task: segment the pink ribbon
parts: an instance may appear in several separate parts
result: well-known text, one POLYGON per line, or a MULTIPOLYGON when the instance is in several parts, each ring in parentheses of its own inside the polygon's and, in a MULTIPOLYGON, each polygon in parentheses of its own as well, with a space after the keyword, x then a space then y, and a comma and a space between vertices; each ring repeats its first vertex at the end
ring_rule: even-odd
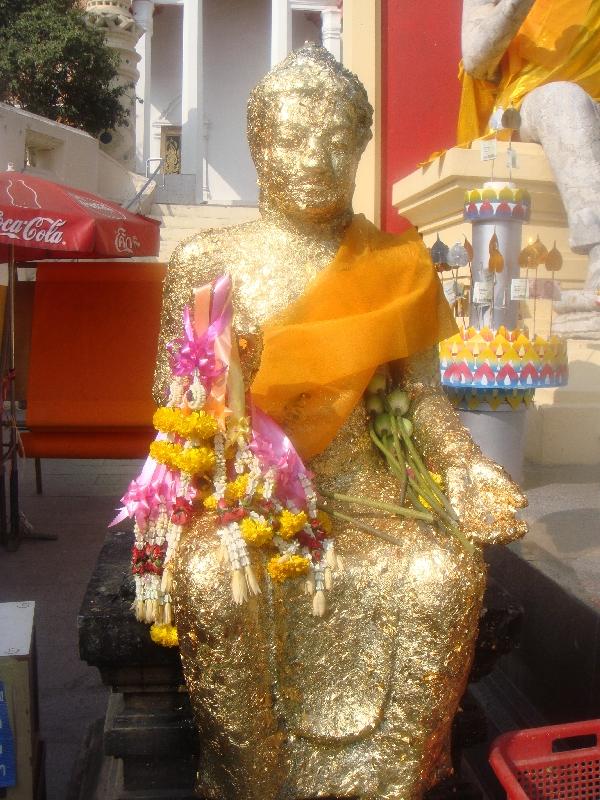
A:
POLYGON ((184 310, 183 320, 184 324, 184 335, 167 344, 167 349, 170 355, 170 364, 173 375, 181 377, 190 376, 197 370, 206 389, 209 390, 212 383, 226 371, 226 366, 215 354, 215 343, 230 323, 232 314, 227 309, 214 320, 202 334, 196 333, 191 319, 190 310, 187 305, 184 310))
POLYGON ((300 507, 306 502, 306 494, 300 476, 305 476, 308 481, 311 476, 289 438, 275 421, 250 401, 251 409, 252 431, 253 436, 249 446, 251 450, 257 457, 263 469, 275 468, 276 474, 276 485, 275 492, 280 500, 290 500, 300 507))
MULTIPOLYGON (((156 517, 161 506, 165 506, 169 518, 178 500, 182 497, 189 502, 194 499, 196 491, 190 484, 185 494, 182 494, 182 487, 179 473, 171 470, 148 456, 139 477, 131 482, 126 493, 121 499, 123 506, 119 509, 117 515, 108 527, 112 527, 127 518, 134 518, 141 531, 145 530, 148 521, 156 517)), ((165 434, 159 434, 156 440, 165 438, 165 434)))

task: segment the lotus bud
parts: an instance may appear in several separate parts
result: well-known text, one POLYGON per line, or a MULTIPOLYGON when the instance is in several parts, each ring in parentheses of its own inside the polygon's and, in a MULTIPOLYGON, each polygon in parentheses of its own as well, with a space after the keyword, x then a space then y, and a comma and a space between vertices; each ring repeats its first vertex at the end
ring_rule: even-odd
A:
POLYGON ((377 394, 370 394, 366 396, 365 404, 365 408, 369 414, 377 415, 383 413, 385 410, 384 404, 382 398, 377 394))
POLYGON ((398 415, 401 416, 405 414, 408 410, 410 401, 407 393, 396 387, 387 397, 387 403, 390 409, 398 415))
POLYGON ((387 386, 387 382, 386 375, 381 372, 375 372, 372 378, 367 387, 367 394, 376 394, 379 392, 385 392, 387 386))
POLYGON ((385 436, 391 434, 392 430, 391 426, 391 422, 389 414, 383 413, 377 415, 374 422, 374 426, 375 432, 380 438, 385 436))
POLYGON ((414 427, 413 429, 413 424, 410 419, 406 418, 402 418, 402 424, 406 433, 408 437, 411 437, 413 433, 414 427))

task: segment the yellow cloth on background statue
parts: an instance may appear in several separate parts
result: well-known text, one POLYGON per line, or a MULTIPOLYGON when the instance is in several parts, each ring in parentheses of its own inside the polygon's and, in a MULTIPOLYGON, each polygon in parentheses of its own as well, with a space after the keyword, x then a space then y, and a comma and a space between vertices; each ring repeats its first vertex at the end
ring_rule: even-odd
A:
POLYGON ((264 342, 260 367, 252 385, 252 396, 257 405, 282 425, 303 458, 308 459, 326 448, 360 400, 373 373, 379 365, 415 354, 454 334, 457 328, 428 253, 414 228, 400 236, 382 233, 361 215, 356 214, 333 261, 319 274, 300 298, 274 320, 264 326, 264 342))
POLYGON ((600 0, 537 0, 504 55, 500 63, 501 78, 498 84, 474 78, 466 73, 461 62, 458 78, 463 82, 457 130, 457 144, 465 144, 489 132, 488 123, 495 108, 520 107, 525 96, 535 88, 551 82, 566 81, 578 84, 596 101, 600 101, 600 0))

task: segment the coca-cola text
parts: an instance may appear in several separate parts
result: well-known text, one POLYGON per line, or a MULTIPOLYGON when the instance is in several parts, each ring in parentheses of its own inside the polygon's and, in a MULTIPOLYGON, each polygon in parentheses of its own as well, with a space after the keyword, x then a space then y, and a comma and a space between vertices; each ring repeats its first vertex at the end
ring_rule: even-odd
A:
POLYGON ((0 209, 0 234, 6 236, 11 239, 46 244, 61 244, 63 240, 63 233, 61 229, 66 223, 66 219, 38 216, 29 220, 15 219, 6 217, 0 209))

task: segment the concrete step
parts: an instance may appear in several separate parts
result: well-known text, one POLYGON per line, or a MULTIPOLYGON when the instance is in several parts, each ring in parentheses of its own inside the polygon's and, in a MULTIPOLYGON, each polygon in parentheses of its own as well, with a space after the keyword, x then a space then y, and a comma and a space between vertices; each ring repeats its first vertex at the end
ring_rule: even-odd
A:
POLYGON ((152 208, 152 215, 158 218, 164 219, 173 217, 180 218, 184 217, 221 218, 229 218, 235 221, 243 221, 247 219, 252 219, 257 217, 259 213, 258 208, 249 206, 229 206, 208 204, 198 205, 181 205, 175 204, 155 203, 152 208))
POLYGON ((176 246, 196 233, 206 229, 226 227, 243 223, 258 218, 259 212, 256 207, 211 205, 181 205, 169 203, 156 203, 151 210, 151 216, 161 222, 161 244, 159 256, 159 260, 167 262, 176 246))

